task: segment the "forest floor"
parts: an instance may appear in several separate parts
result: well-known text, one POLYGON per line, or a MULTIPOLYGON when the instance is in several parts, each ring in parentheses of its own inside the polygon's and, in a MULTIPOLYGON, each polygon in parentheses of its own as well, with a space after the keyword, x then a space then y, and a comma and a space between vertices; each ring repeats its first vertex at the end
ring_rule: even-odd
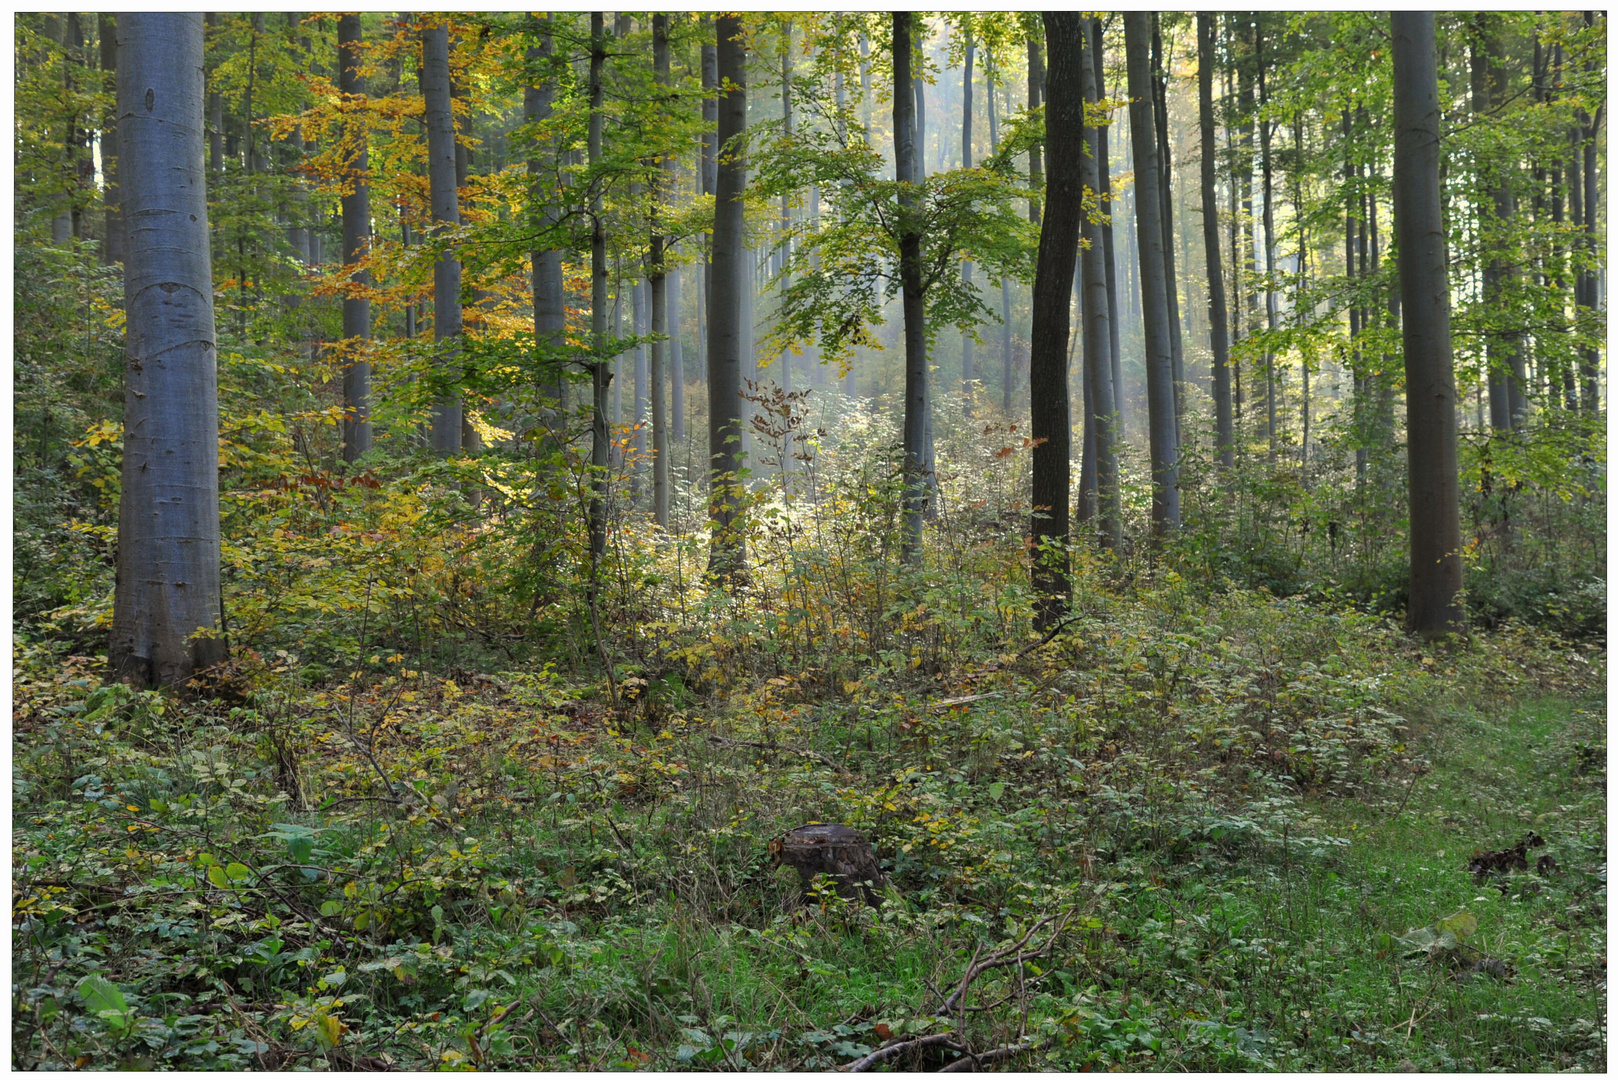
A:
POLYGON ((427 674, 385 657, 354 682, 305 687, 272 658, 245 701, 204 704, 100 685, 96 660, 25 643, 14 655, 13 1068, 296 1068, 829 1069, 864 1060, 878 1068, 1006 1067, 1015 1069, 1606 1070, 1605 651, 1514 628, 1424 650, 1378 619, 1246 594, 1199 600, 1174 591, 1090 598, 1069 628, 1041 647, 829 689, 805 672, 696 688, 669 671, 627 687, 634 703, 552 671, 427 674), (791 871, 771 866, 769 840, 814 820, 853 824, 874 842, 889 882, 879 907, 820 888, 803 904, 791 871), (1475 855, 1506 852, 1474 873, 1475 855))

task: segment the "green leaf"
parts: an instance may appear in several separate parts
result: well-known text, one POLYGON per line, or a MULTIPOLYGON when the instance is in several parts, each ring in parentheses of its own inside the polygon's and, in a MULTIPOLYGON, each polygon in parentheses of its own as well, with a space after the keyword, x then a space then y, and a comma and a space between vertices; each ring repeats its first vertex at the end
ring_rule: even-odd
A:
POLYGON ((252 872, 250 868, 243 864, 234 862, 227 865, 224 871, 227 877, 233 880, 244 880, 250 876, 252 872))
POLYGON ((128 1026, 131 1010, 119 987, 97 973, 83 977, 77 984, 77 990, 84 999, 89 1010, 103 1020, 109 1027, 119 1031, 128 1026))
POLYGON ((208 868, 208 880, 217 887, 222 888, 230 888, 230 884, 225 872, 224 868, 217 865, 213 865, 208 868))
POLYGON ((341 901, 329 900, 321 904, 319 911, 322 916, 330 917, 339 914, 342 909, 341 901))
POLYGON ((1446 932, 1452 935, 1457 942, 1464 941, 1478 929, 1478 921, 1475 916, 1462 910, 1450 916, 1439 920, 1435 923, 1435 928, 1442 932, 1446 932))
POLYGON ((989 799, 997 802, 1004 795, 1005 783, 997 781, 989 785, 987 791, 989 799))

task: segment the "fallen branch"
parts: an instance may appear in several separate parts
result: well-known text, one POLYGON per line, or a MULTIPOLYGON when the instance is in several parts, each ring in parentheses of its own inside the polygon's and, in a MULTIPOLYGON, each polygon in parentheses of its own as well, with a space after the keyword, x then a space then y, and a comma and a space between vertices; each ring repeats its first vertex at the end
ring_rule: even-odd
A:
POLYGON ((978 977, 988 971, 1020 964, 1027 960, 1046 956, 1074 913, 1070 911, 1049 916, 1035 924, 1015 943, 996 949, 980 957, 976 951, 958 987, 932 1015, 941 1017, 956 1012, 972 984, 978 977), (1030 952, 1024 952, 1023 948, 1033 936, 1046 926, 1060 920, 1043 946, 1030 952))
POLYGON ((717 745, 732 747, 744 747, 789 752, 817 759, 833 770, 839 769, 837 763, 827 755, 819 751, 767 742, 732 739, 712 734, 707 736, 708 741, 717 745))
POLYGON ((978 1071, 981 1066, 1004 1060, 1036 1049, 1036 1043, 1027 1043, 1004 1047, 979 1054, 966 1053, 963 1057, 946 1065, 938 1071, 944 1073, 978 1071))
POLYGON ((839 1071, 852 1072, 861 1072, 868 1071, 876 1064, 909 1051, 917 1050, 930 1046, 941 1045, 964 1052, 964 1048, 954 1042, 954 1032, 944 1032, 891 1043, 853 1062, 841 1067, 839 1071))
POLYGON ((1001 692, 996 691, 969 695, 939 701, 929 707, 935 712, 942 712, 953 707, 972 703, 983 700, 999 698, 1003 696, 1001 692))
POLYGON ((1022 648, 1014 657, 1012 662, 1019 660, 1031 652, 1050 642, 1070 625, 1077 621, 1078 617, 1074 616, 1063 621, 1051 629, 1038 641, 1022 648))

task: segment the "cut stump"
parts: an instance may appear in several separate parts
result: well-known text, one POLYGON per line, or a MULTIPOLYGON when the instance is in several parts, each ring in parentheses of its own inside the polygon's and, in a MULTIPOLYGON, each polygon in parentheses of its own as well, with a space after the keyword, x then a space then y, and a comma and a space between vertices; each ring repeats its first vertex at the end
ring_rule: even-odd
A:
POLYGON ((868 840, 857 830, 845 825, 816 823, 798 827, 771 841, 769 850, 775 865, 791 867, 798 872, 802 891, 799 900, 807 899, 814 877, 818 874, 827 875, 834 884, 838 895, 846 899, 859 898, 872 907, 880 906, 881 892, 886 883, 874 850, 868 840))

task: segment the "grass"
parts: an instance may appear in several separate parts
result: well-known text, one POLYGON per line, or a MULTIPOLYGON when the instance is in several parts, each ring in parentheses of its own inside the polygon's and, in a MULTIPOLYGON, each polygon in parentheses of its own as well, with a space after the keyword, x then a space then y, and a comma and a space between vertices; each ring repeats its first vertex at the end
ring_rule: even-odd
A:
MULTIPOLYGON (((1426 652, 1375 620, 1251 594, 1201 600, 1182 588, 1092 599, 1067 635, 1015 662, 982 658, 937 679, 901 670, 836 699, 778 678, 699 701, 667 672, 635 710, 614 712, 593 688, 535 671, 451 680, 395 669, 360 686, 297 687, 267 679, 246 705, 186 704, 95 684, 92 662, 27 648, 17 654, 13 1052, 15 1067, 820 1069, 845 1064, 889 1041, 945 1032, 977 1054, 1014 1045, 1009 1068, 1605 1070, 1605 654, 1505 632, 1426 652), (794 911, 795 880, 768 862, 767 840, 807 820, 845 820, 875 839, 893 887, 879 910, 823 892, 794 911), (972 961, 1056 915, 1066 919, 1049 952, 981 975, 961 1016, 934 1015, 972 961), (1559 867, 1480 883, 1465 868, 1474 850, 1510 846, 1532 829, 1559 867), (1421 929, 1466 912, 1476 931, 1417 953, 1421 929), (817 750, 824 759, 739 741, 817 750)), ((890 1064, 937 1069, 956 1056, 936 1045, 890 1064)))

